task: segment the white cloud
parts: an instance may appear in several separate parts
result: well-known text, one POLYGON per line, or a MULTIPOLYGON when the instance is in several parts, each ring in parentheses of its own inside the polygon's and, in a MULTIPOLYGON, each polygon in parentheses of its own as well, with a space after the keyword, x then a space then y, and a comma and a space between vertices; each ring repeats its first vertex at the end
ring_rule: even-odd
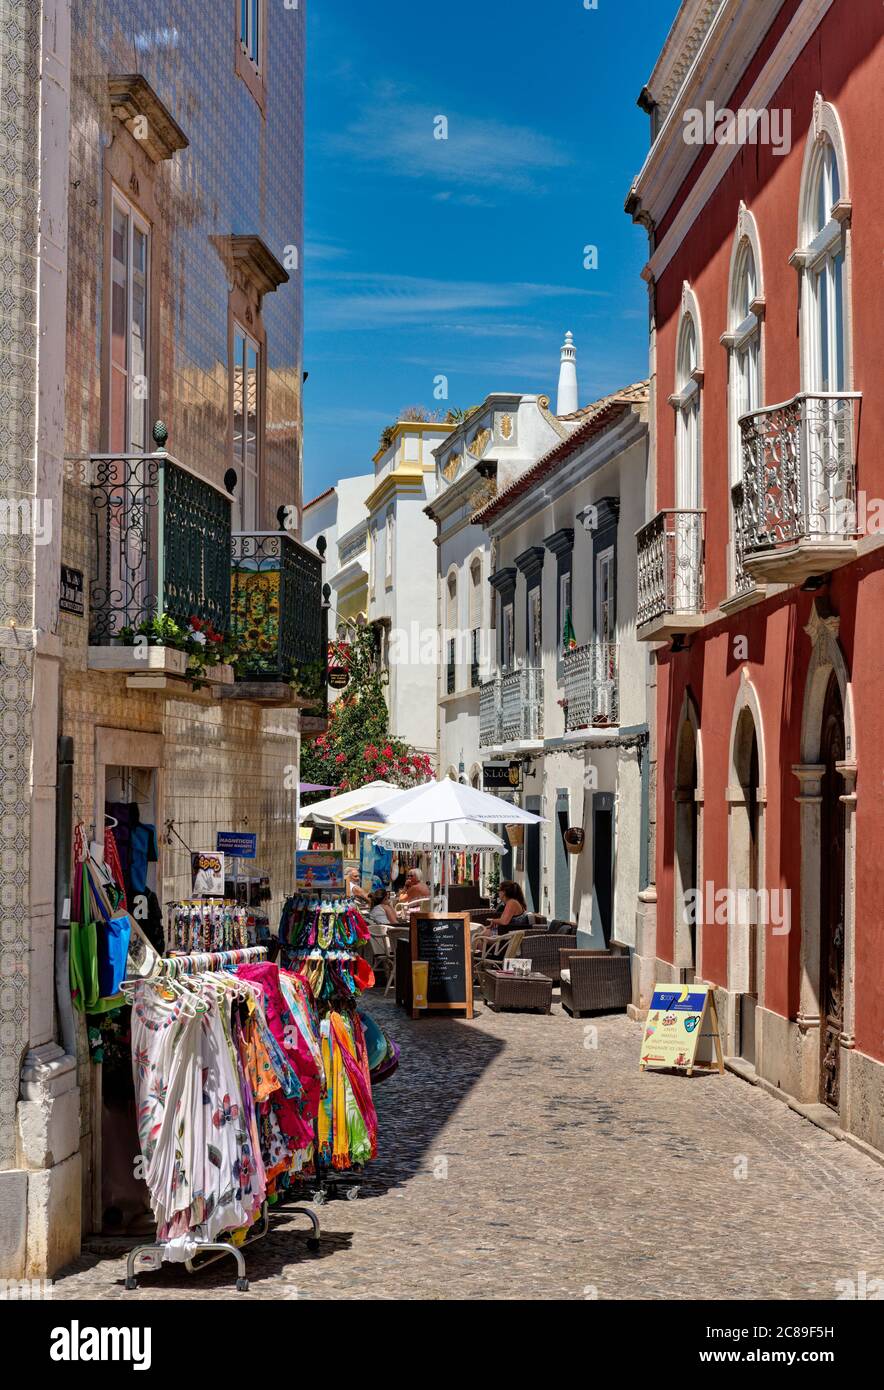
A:
MULTIPOLYGON (((565 286, 526 282, 503 282, 495 284, 483 282, 437 280, 432 278, 381 273, 364 273, 328 270, 311 292, 308 309, 314 332, 345 327, 352 330, 409 325, 435 328, 434 315, 458 316, 503 308, 523 308, 533 302, 557 299, 607 298, 606 292, 565 286)), ((469 321, 460 325, 460 331, 469 331, 469 321)), ((475 321, 481 329, 482 319, 475 321)))

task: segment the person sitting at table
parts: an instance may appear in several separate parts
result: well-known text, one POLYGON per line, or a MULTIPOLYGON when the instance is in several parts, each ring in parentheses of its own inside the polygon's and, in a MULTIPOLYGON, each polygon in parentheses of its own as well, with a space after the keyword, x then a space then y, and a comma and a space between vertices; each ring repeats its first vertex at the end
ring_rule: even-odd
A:
POLYGON ((371 893, 370 901, 371 905, 368 915, 368 922, 385 928, 390 925, 395 926, 399 924, 395 909, 389 899, 386 889, 378 889, 371 893))
POLYGON ((429 891, 423 880, 421 869, 413 868, 407 872, 405 887, 399 898, 400 903, 404 904, 409 910, 422 902, 428 902, 430 897, 429 891))
POLYGON ((510 880, 501 880, 499 887, 499 892, 503 900, 503 908, 498 916, 489 919, 487 926, 489 935, 525 927, 530 925, 525 899, 522 891, 518 884, 510 880))

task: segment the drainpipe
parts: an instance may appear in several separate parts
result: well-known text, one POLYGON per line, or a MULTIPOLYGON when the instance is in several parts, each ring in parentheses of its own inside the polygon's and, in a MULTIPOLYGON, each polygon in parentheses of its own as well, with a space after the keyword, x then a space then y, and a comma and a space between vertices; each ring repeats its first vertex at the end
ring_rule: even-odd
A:
POLYGON ((55 854, 55 882, 56 886, 55 915, 56 932, 55 943, 55 982, 58 1019, 65 1053, 75 1058, 77 1054, 75 1022, 70 992, 69 973, 73 823, 73 766, 74 746, 72 736, 60 736, 58 740, 55 854))

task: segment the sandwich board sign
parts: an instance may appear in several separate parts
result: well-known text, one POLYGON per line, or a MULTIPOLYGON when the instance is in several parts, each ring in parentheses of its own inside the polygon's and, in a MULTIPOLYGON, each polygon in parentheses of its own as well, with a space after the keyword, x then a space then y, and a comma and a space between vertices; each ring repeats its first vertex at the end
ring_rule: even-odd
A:
POLYGON ((724 1068, 717 1014, 712 986, 692 983, 683 985, 656 984, 646 1018, 642 1043, 640 1069, 685 1069, 690 1076, 696 1066, 707 1066, 696 1061, 700 1036, 711 1036, 714 1043, 718 1071, 723 1074, 724 1068), (711 1023, 711 1031, 704 1033, 705 1022, 711 1023))

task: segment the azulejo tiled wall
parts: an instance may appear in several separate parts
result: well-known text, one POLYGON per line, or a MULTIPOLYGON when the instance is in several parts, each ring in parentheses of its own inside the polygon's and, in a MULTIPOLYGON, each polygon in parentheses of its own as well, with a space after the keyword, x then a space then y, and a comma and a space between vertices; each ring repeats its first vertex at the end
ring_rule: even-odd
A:
MULTIPOLYGON (((34 494, 36 466, 35 446, 37 309, 36 300, 38 225, 40 7, 37 0, 0 0, 0 496, 12 505, 34 494)), ((29 801, 33 667, 29 630, 33 625, 34 583, 34 549, 29 535, 0 536, 0 723, 3 747, 0 756, 0 1169, 16 1165, 15 1121, 20 1066, 29 1041, 29 801)))

